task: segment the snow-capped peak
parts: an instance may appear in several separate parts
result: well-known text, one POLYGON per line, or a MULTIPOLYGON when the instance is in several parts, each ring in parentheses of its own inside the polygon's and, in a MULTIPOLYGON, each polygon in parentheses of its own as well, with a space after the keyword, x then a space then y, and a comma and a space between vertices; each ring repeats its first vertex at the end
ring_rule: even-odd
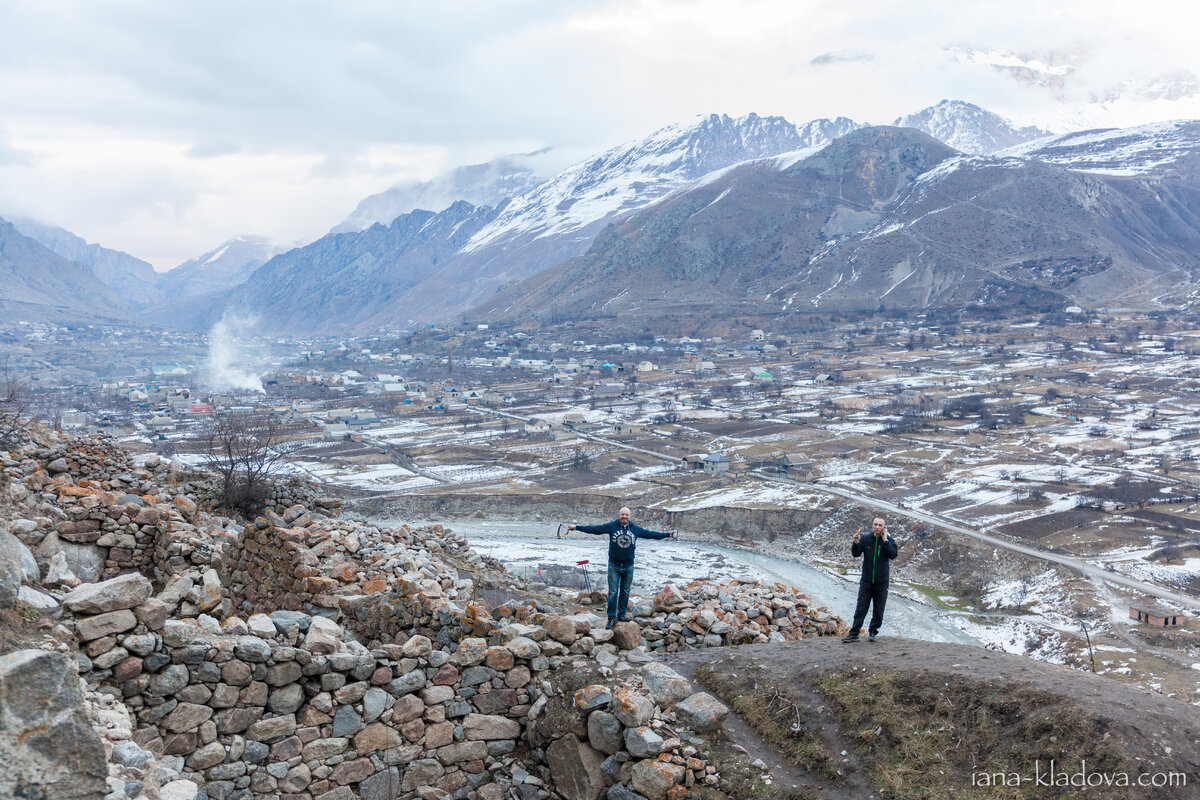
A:
POLYGON ((937 104, 912 114, 901 117, 895 121, 893 125, 918 129, 956 149, 969 154, 987 154, 1047 135, 1047 131, 1032 127, 1017 128, 1010 121, 999 115, 963 101, 943 100, 937 104))
POLYGON ((537 237, 570 233, 616 216, 641 208, 688 182, 740 162, 769 157, 828 142, 861 126, 849 119, 817 120, 798 126, 781 117, 752 114, 737 118, 712 113, 690 123, 667 126, 644 138, 620 145, 573 165, 528 194, 515 198, 494 221, 480 231, 463 250, 469 252, 505 237, 527 234, 537 237))

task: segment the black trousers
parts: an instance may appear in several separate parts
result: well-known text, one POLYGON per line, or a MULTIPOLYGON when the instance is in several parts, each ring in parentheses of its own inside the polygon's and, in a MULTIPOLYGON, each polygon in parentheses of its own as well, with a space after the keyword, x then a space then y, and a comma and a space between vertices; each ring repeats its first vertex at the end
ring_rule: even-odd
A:
POLYGON ((857 635, 861 629, 869 606, 874 607, 869 628, 871 634, 877 633, 881 626, 888 593, 888 581, 871 583, 867 582, 860 582, 856 608, 850 632, 857 635))

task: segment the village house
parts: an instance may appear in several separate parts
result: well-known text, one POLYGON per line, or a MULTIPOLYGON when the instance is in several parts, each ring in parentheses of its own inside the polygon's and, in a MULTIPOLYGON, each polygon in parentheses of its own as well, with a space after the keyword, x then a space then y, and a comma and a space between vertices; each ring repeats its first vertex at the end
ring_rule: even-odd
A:
POLYGON ((1154 606, 1130 606, 1129 611, 1129 618, 1154 627, 1177 627, 1186 619, 1184 615, 1154 606))
POLYGON ((809 481, 813 476, 813 466, 811 460, 802 453, 784 454, 779 461, 780 470, 790 479, 800 481, 809 481))
POLYGON ((548 434, 551 430, 551 425, 549 421, 543 418, 537 417, 532 417, 524 424, 524 432, 527 434, 548 434))
POLYGON ((728 473, 732 465, 731 459, 721 454, 706 454, 702 460, 703 471, 708 474, 713 475, 722 475, 728 473))

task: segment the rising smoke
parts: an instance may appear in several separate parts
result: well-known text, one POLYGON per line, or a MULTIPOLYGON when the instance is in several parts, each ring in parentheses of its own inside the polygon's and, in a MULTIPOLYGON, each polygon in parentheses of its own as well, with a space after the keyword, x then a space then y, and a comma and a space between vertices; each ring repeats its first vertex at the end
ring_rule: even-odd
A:
POLYGON ((213 327, 209 333, 208 376, 207 382, 212 390, 226 392, 249 392, 264 393, 260 373, 265 365, 260 356, 254 353, 246 342, 257 320, 253 317, 232 315, 227 312, 213 327))

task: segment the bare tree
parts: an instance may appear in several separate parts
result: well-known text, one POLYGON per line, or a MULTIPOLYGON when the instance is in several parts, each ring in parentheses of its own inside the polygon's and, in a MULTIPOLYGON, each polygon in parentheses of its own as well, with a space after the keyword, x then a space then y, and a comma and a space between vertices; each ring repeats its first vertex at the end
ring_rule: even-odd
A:
POLYGON ((29 411, 30 398, 27 385, 12 371, 6 358, 0 368, 0 446, 8 447, 15 444, 29 411))
POLYGON ((268 413, 250 414, 219 413, 213 416, 204 430, 205 466, 217 475, 222 504, 250 517, 262 510, 271 488, 272 477, 280 471, 292 447, 286 440, 283 426, 276 416, 268 413))

